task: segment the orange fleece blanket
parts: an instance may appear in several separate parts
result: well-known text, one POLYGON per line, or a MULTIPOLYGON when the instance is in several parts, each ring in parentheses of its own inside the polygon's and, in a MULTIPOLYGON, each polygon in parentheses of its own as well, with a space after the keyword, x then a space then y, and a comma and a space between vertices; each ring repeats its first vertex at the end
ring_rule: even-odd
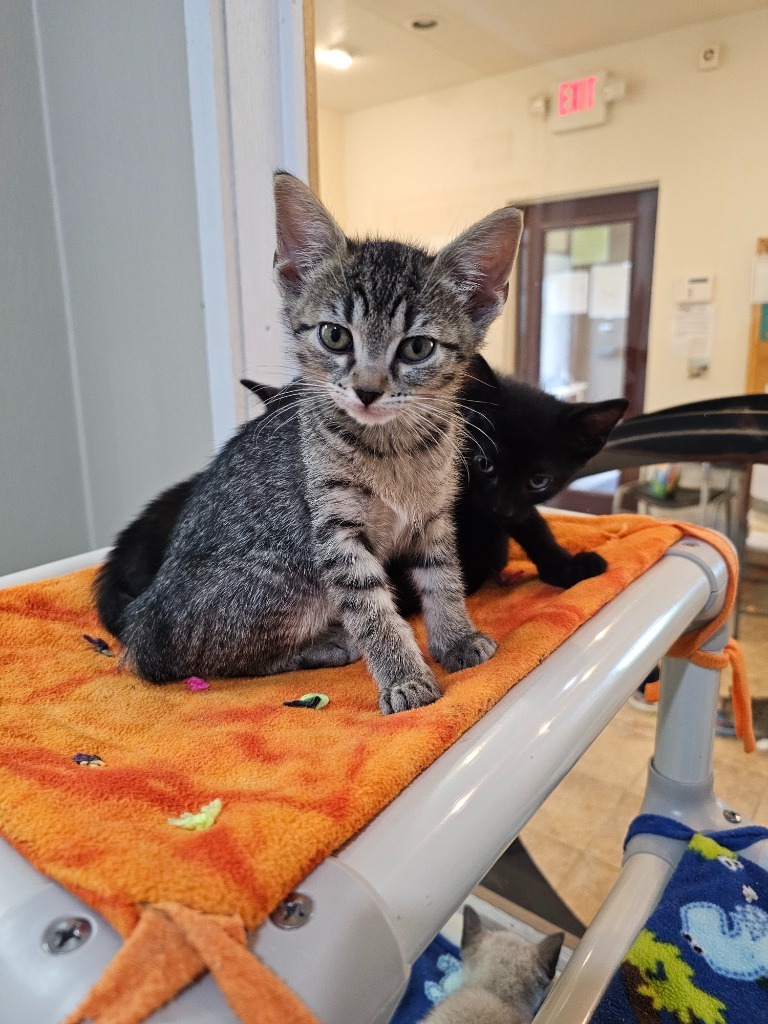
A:
MULTIPOLYGON (((118 658, 103 657, 82 636, 106 637, 90 601, 93 569, 0 592, 0 733, 0 831, 30 862, 100 912, 129 941, 71 1021, 93 1016, 102 1024, 136 1024, 208 967, 214 974, 243 1022, 308 1022, 315 1019, 245 948, 245 937, 307 873, 369 821, 415 777, 584 622, 650 566, 686 531, 707 538, 724 552, 731 568, 730 603, 735 593, 737 566, 733 552, 718 534, 639 516, 552 517, 558 540, 572 551, 596 549, 608 560, 608 572, 564 592, 539 581, 532 566, 513 545, 504 585, 489 584, 467 602, 476 625, 499 641, 498 653, 486 664, 450 676, 436 668, 445 696, 429 707, 384 718, 378 711, 376 688, 363 665, 254 679, 211 680, 209 689, 193 691, 183 683, 153 687, 121 668, 118 658), (189 832, 168 824, 168 818, 196 811, 218 797, 223 808, 211 828, 189 832), (311 691, 327 694, 331 703, 316 711, 282 704, 311 691), (89 767, 73 760, 77 754, 96 755, 103 764, 89 767)), ((754 745, 746 683, 737 683, 737 728, 748 750, 754 745)), ((685 640, 675 653, 698 658, 696 649, 727 616, 728 608, 698 637, 685 640)), ((423 627, 417 619, 414 630, 423 647, 423 627)))

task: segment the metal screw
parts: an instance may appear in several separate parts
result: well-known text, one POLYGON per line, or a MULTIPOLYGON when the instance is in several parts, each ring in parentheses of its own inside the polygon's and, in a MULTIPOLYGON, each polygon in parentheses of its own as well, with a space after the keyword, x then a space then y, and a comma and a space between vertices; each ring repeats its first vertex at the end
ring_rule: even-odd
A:
POLYGON ((73 951, 86 942, 93 932, 93 926, 89 920, 81 917, 58 918, 50 923, 43 933, 41 944, 44 951, 51 954, 57 954, 73 951))
POLYGON ((292 892, 279 904, 270 916, 271 921, 277 926, 284 929, 292 929, 300 927, 307 923, 311 916, 314 908, 313 900, 306 894, 299 892, 292 892))
POLYGON ((739 813, 734 810, 730 809, 724 809, 723 814, 724 818, 730 823, 737 824, 742 821, 742 817, 739 813))

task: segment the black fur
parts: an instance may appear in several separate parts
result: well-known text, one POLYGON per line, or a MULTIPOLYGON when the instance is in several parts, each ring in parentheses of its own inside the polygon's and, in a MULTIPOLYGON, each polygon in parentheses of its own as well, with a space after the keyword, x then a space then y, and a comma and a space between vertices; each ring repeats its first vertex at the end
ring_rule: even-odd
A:
POLYGON ((196 475, 169 488, 151 501, 117 537, 113 548, 98 574, 95 584, 96 605, 101 621, 114 636, 120 637, 124 612, 130 602, 147 588, 155 577, 163 560, 172 530, 200 475, 196 475))

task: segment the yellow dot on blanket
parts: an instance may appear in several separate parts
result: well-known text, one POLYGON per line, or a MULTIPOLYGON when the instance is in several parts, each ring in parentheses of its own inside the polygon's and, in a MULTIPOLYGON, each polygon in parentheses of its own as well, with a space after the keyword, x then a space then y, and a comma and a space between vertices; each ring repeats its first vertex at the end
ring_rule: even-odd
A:
POLYGON ((211 827, 222 809, 222 802, 221 798, 216 798, 209 803, 203 806, 198 813, 184 812, 177 818, 167 818, 168 824, 189 830, 203 830, 211 827))
POLYGON ((324 707, 330 702, 330 698, 326 694, 313 693, 309 693, 296 700, 283 702, 284 706, 289 707, 302 707, 314 709, 318 709, 324 707))

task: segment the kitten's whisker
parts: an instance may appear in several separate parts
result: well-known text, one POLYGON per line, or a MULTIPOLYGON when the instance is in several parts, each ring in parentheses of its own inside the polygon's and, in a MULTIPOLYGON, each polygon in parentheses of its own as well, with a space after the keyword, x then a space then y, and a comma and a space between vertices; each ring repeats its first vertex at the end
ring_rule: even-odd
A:
MULTIPOLYGON (((459 408, 483 417, 491 426, 493 422, 489 416, 480 410, 473 407, 473 403, 470 401, 465 401, 459 400, 457 403, 459 408)), ((490 404, 489 402, 484 404, 490 404)))
POLYGON ((258 436, 267 422, 271 422, 276 417, 281 416, 280 427, 284 428, 303 407, 312 410, 321 408, 326 400, 324 396, 309 395, 309 396, 300 395, 285 405, 279 405, 274 409, 269 411, 259 418, 260 422, 254 432, 254 436, 258 436), (286 419, 286 413, 293 414, 286 419))
POLYGON ((499 450, 498 442, 483 429, 476 424, 467 424, 466 435, 471 437, 474 430, 482 434, 493 446, 497 453, 499 450))
POLYGON ((443 417, 443 422, 451 422, 451 419, 445 420, 445 414, 442 410, 425 407, 426 401, 430 401, 423 396, 411 396, 416 397, 421 401, 417 406, 408 403, 405 407, 411 422, 418 428, 425 419, 431 431, 442 435, 449 445, 457 461, 463 463, 466 474, 469 480, 469 468, 460 445, 456 441, 443 426, 429 419, 429 414, 438 417, 443 417))
POLYGON ((482 411, 473 409, 468 405, 460 400, 448 399, 441 396, 413 396, 419 398, 423 398, 432 402, 439 402, 445 405, 471 412, 483 417, 488 423, 491 428, 494 422, 482 411))
MULTIPOLYGON (((469 373, 465 373, 464 378, 472 380, 487 387, 492 388, 493 386, 490 382, 480 379, 469 373)), ((499 404, 497 403, 488 403, 491 404, 499 404)))

